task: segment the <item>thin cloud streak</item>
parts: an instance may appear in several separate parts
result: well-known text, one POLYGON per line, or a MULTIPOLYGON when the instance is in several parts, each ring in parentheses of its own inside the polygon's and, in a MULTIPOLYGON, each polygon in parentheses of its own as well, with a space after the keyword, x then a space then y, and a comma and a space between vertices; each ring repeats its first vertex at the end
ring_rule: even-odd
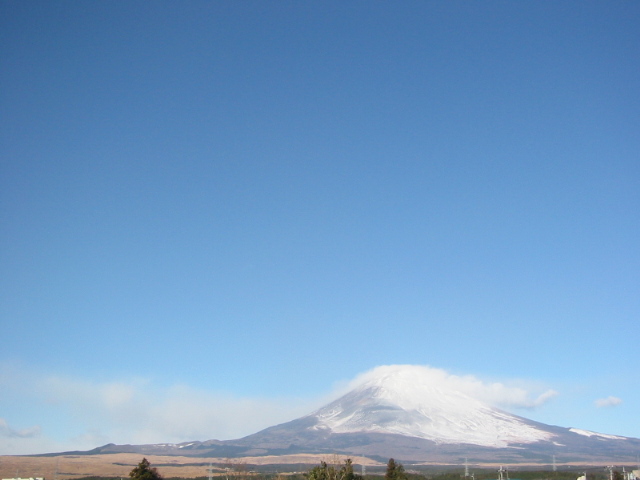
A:
POLYGON ((601 408, 613 407, 618 405, 622 403, 622 399, 619 398, 614 396, 610 396, 608 397, 595 400, 594 404, 595 402, 596 407, 601 408))

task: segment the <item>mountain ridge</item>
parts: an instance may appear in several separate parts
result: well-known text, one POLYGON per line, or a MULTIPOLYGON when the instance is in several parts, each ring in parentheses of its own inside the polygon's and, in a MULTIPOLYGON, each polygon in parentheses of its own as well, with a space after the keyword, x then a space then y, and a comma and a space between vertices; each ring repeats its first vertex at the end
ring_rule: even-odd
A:
POLYGON ((412 366, 386 366, 375 369, 351 390, 337 399, 307 415, 260 431, 240 439, 223 441, 215 440, 187 442, 178 444, 132 445, 106 445, 90 451, 94 453, 114 453, 133 452, 147 454, 230 457, 299 454, 334 454, 361 455, 381 460, 391 457, 404 461, 454 463, 465 457, 472 461, 494 461, 508 463, 532 461, 549 463, 554 455, 560 461, 633 461, 640 452, 640 439, 597 433, 582 429, 548 425, 509 413, 489 405, 447 383, 438 381, 438 370, 412 366))

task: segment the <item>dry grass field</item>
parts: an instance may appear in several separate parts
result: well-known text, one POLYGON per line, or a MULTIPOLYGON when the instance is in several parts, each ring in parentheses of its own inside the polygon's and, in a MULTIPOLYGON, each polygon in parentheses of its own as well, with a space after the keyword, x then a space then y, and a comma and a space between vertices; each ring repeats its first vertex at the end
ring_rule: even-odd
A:
MULTIPOLYGON (((0 456, 0 478, 29 477, 43 477, 47 480, 62 480, 90 476, 117 477, 128 478, 131 471, 145 456, 164 478, 173 477, 191 478, 208 476, 209 463, 214 465, 214 475, 223 475, 225 471, 224 467, 215 468, 223 464, 246 465, 295 464, 315 465, 322 461, 341 461, 348 457, 332 456, 330 460, 326 455, 293 455, 273 457, 249 457, 238 459, 166 456, 161 456, 134 454, 111 454, 107 455, 66 455, 51 457, 29 456, 0 456)), ((379 466, 380 464, 369 459, 357 457, 351 457, 354 463, 379 466)))
MULTIPOLYGON (((106 455, 64 455, 52 457, 30 456, 0 456, 0 479, 15 478, 43 477, 47 480, 71 480, 89 476, 112 477, 128 479, 130 472, 145 456, 164 478, 178 477, 185 478, 207 477, 209 464, 213 464, 213 475, 223 478, 227 476, 225 466, 229 466, 231 471, 243 470, 242 475, 228 474, 230 478, 249 480, 252 475, 248 471, 255 465, 300 465, 300 471, 304 472, 323 461, 334 464, 341 463, 347 458, 351 458, 355 464, 380 467, 386 465, 367 458, 352 456, 300 454, 296 455, 249 457, 229 459, 220 458, 187 457, 132 454, 110 454, 106 455)), ((548 468, 549 465, 531 463, 515 465, 520 468, 548 468)), ((484 463, 476 467, 496 470, 502 465, 498 463, 484 463)), ((567 466, 584 466, 583 462, 563 464, 567 466)), ((630 468, 637 466, 632 462, 624 465, 630 468)), ((421 462, 424 467, 432 462, 421 462)), ((432 465, 443 465, 434 461, 432 465)), ((598 467, 602 469, 603 464, 598 467)))

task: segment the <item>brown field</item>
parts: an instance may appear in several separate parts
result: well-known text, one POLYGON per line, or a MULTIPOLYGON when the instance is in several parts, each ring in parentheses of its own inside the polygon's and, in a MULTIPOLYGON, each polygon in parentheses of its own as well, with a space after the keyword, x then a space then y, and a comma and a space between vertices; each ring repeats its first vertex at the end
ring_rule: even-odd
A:
MULTIPOLYGON (((0 456, 0 478, 29 477, 43 477, 47 480, 62 480, 90 476, 117 477, 128 478, 131 471, 145 456, 163 477, 176 477, 191 478, 208 476, 209 463, 214 464, 214 474, 219 476, 225 473, 225 468, 216 468, 215 464, 252 465, 288 464, 304 464, 311 465, 318 464, 322 461, 342 461, 347 456, 307 455, 301 455, 250 457, 235 459, 169 456, 144 455, 140 454, 110 454, 106 455, 64 455, 52 457, 26 456, 0 456)), ((350 456, 355 463, 369 465, 382 465, 370 459, 350 456)))
MULTIPOLYGON (((336 455, 323 455, 303 454, 279 456, 246 457, 233 459, 217 458, 168 456, 133 454, 122 454, 90 455, 62 455, 53 457, 31 456, 0 456, 0 479, 42 477, 46 480, 63 480, 91 476, 128 478, 131 470, 145 457, 156 467, 161 475, 166 478, 174 477, 191 478, 208 476, 209 463, 213 464, 213 476, 226 477, 224 465, 230 465, 231 471, 244 470, 242 477, 246 480, 250 479, 251 473, 247 473, 251 465, 293 465, 300 464, 300 471, 305 472, 313 465, 317 465, 322 461, 335 464, 341 463, 347 458, 351 458, 355 464, 362 465, 384 467, 384 464, 364 457, 336 455)), ((512 465, 517 468, 548 468, 549 465, 529 463, 512 465)), ((491 463, 484 463, 476 466, 481 468, 496 469, 505 464, 491 463)), ((575 462, 562 464, 566 466, 584 466, 584 463, 575 462)), ((420 462, 422 466, 436 465, 436 462, 420 462)), ((632 462, 623 465, 633 468, 637 465, 632 462)), ((606 463, 596 466, 601 469, 606 463)))

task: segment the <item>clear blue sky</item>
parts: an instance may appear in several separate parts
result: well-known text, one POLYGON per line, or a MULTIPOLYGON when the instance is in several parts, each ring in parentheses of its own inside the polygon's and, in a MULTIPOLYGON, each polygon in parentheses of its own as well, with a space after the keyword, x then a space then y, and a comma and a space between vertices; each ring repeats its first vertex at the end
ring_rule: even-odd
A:
POLYGON ((558 393, 531 409, 515 401, 510 411, 551 424, 640 438, 640 27, 640 2, 359 2, 237 1, 199 2, 0 1, 0 454, 92 447, 102 444, 235 438, 303 414, 359 374, 382 364, 419 364, 523 390, 530 400, 551 389, 558 393))

